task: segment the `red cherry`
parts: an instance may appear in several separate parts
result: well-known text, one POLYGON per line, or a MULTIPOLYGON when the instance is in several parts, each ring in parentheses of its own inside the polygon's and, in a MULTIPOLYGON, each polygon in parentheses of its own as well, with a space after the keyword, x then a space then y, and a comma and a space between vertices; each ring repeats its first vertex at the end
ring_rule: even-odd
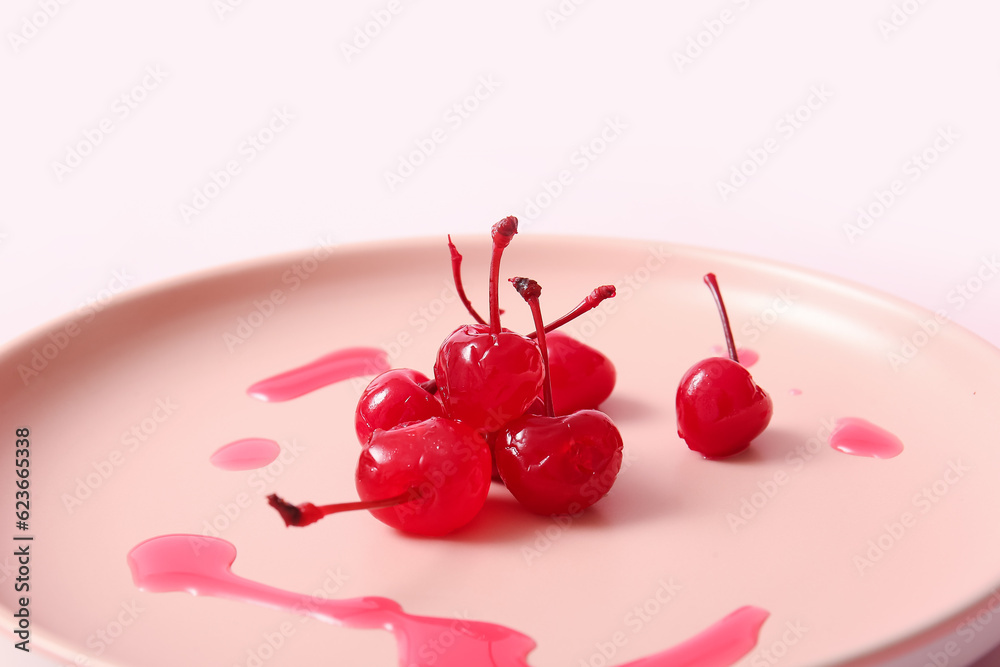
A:
POLYGON ((375 429, 388 429, 405 422, 416 421, 445 416, 443 405, 438 397, 430 390, 435 389, 433 382, 420 372, 409 369, 393 369, 375 377, 361 395, 355 413, 355 425, 358 438, 362 444, 367 443, 375 429))
POLYGON ((382 522, 409 533, 432 536, 446 535, 467 524, 478 514, 485 502, 491 482, 491 454, 482 435, 465 425, 445 418, 433 418, 403 425, 384 431, 376 431, 361 454, 356 475, 356 486, 361 499, 371 501, 416 491, 420 498, 393 507, 372 510, 372 514, 382 522))
POLYGON ((614 388, 616 380, 616 370, 611 361, 599 351, 563 333, 556 331, 546 336, 549 359, 550 377, 552 386, 554 414, 563 415, 580 410, 595 409, 609 397, 614 388))
POLYGON ((773 408, 770 396, 754 382, 749 372, 739 363, 728 317, 714 273, 705 275, 705 280, 713 294, 723 323, 730 358, 716 357, 703 360, 691 367, 681 379, 676 396, 678 435, 685 440, 689 448, 702 454, 707 458, 723 458, 746 450, 752 440, 765 430, 771 419, 773 408))
MULTIPOLYGON (((549 338, 550 365, 556 414, 567 414, 577 410, 597 408, 612 393, 616 379, 616 372, 612 363, 597 350, 560 333, 556 333, 549 338)), ((549 324, 544 329, 547 334, 594 308, 604 300, 615 296, 616 290, 613 285, 604 285, 597 288, 568 313, 549 324)), ((449 236, 448 242, 451 258, 454 283, 460 299, 473 319, 480 324, 486 324, 474 308, 465 293, 461 272, 462 257, 449 236)), ((538 334, 533 332, 526 337, 533 338, 538 334)))
POLYGON ((468 427, 451 420, 435 417, 424 421, 407 423, 385 430, 376 430, 361 452, 355 482, 361 501, 320 506, 309 503, 293 505, 272 494, 268 501, 281 515, 287 526, 305 526, 333 513, 367 508, 380 521, 408 533, 429 536, 445 535, 465 525, 478 514, 485 502, 490 483, 490 453, 482 436, 468 427))
POLYGON ((511 331, 501 328, 498 291, 500 262, 503 251, 517 232, 517 219, 509 216, 492 227, 493 250, 490 269, 490 324, 466 325, 458 328, 441 344, 434 368, 434 377, 448 417, 462 421, 477 430, 496 431, 508 421, 522 415, 540 390, 542 381, 542 367, 539 351, 534 342, 511 331))
MULTIPOLYGON (((505 484, 518 501, 532 511, 542 514, 575 514, 600 500, 611 488, 621 467, 623 443, 618 430, 607 416, 595 410, 584 410, 558 417, 553 414, 553 394, 547 371, 544 389, 546 415, 529 414, 512 421, 498 435, 494 450, 497 468, 505 484)), ((548 367, 547 345, 538 300, 541 288, 533 281, 521 278, 511 280, 531 307, 543 363, 548 367)))
POLYGON ((480 430, 495 431, 511 420, 523 414, 538 394, 542 385, 543 371, 539 351, 534 342, 507 329, 493 335, 485 325, 465 325, 453 332, 440 347, 434 369, 434 373, 441 399, 449 416, 480 430))
POLYGON ((505 485, 522 505, 539 514, 574 514, 592 505, 606 495, 614 483, 622 463, 623 442, 618 430, 606 415, 595 410, 583 410, 565 416, 527 415, 511 422, 499 435, 495 448, 497 467, 505 485))

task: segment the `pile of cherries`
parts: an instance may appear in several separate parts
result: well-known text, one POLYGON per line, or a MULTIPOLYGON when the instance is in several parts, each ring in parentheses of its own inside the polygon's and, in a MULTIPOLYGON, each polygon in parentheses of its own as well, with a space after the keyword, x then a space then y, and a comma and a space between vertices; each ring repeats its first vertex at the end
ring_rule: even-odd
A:
POLYGON ((335 512, 367 508, 377 519, 408 533, 435 536, 447 534, 469 523, 484 506, 492 479, 499 478, 521 504, 539 514, 576 514, 607 495, 621 467, 623 442, 611 419, 594 409, 610 395, 615 383, 615 368, 599 351, 553 330, 615 295, 614 286, 600 286, 568 314, 545 326, 539 307, 540 285, 528 278, 509 279, 531 310, 536 330, 527 336, 501 327, 499 301, 500 259, 517 231, 517 218, 507 217, 493 225, 489 285, 489 321, 480 318, 465 294, 461 279, 461 256, 449 238, 453 273, 459 296, 476 323, 461 326, 447 337, 438 350, 433 380, 412 369, 393 369, 375 377, 362 394, 356 410, 356 431, 362 447, 355 480, 360 502, 318 506, 309 503, 293 505, 272 494, 268 500, 288 525, 305 526, 335 512))
MULTIPOLYGON (((500 258, 517 231, 517 219, 509 216, 493 226, 489 286, 489 320, 480 317, 465 294, 461 277, 461 256, 449 237, 453 275, 459 297, 476 323, 460 326, 445 339, 438 351, 432 379, 412 369, 392 369, 374 378, 360 397, 355 416, 356 432, 362 447, 355 480, 360 501, 320 506, 309 503, 293 505, 272 494, 268 500, 289 526, 305 526, 336 512, 366 508, 380 521, 409 533, 431 536, 446 535, 470 522, 483 509, 492 480, 499 479, 520 503, 537 514, 577 514, 605 496, 614 484, 622 463, 623 440, 613 422, 596 408, 613 392, 616 376, 613 364, 599 351, 554 330, 616 294, 613 285, 600 286, 565 316, 545 326, 539 307, 540 286, 532 279, 518 277, 509 280, 530 307, 536 331, 525 336, 500 326, 499 291, 500 258)), ((723 322, 729 356, 701 360, 683 375, 676 396, 678 434, 691 449, 710 459, 729 457, 742 451, 769 425, 772 401, 739 362, 726 311, 714 274, 705 275, 723 322)))

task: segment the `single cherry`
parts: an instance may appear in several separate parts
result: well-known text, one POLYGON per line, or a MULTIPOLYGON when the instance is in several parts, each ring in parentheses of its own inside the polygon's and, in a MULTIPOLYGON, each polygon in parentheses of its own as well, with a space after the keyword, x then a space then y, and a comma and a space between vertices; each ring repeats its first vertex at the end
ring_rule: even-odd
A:
POLYGON ((407 533, 429 536, 439 536, 451 533, 471 521, 484 505, 490 484, 491 455, 482 435, 465 425, 445 418, 434 417, 423 421, 402 424, 386 430, 377 429, 362 449, 355 478, 360 501, 321 506, 310 503, 295 506, 272 494, 268 499, 289 526, 306 526, 332 513, 366 508, 380 521, 407 533))
POLYGON ((388 429, 405 422, 416 421, 445 416, 443 405, 435 393, 436 387, 433 382, 423 374, 411 369, 393 369, 376 376, 362 393, 355 412, 355 427, 359 441, 363 444, 367 443, 375 429, 388 429))
POLYGON ((596 409, 609 397, 614 388, 616 380, 616 369, 610 360, 599 351, 563 333, 556 331, 546 336, 553 398, 553 407, 555 415, 563 415, 585 409, 596 409))
MULTIPOLYGON (((494 451, 497 468, 506 486, 520 503, 538 514, 574 514, 590 506, 605 496, 612 486, 621 467, 623 444, 620 434, 609 417, 595 410, 581 410, 568 415, 556 416, 553 411, 553 393, 547 369, 544 385, 544 414, 527 414, 511 422, 498 434, 494 451)), ((548 366, 547 344, 538 299, 541 289, 535 281, 522 278, 510 280, 531 307, 543 363, 548 366)))
POLYGON ((771 397, 756 384, 748 371, 739 362, 728 317, 715 275, 709 272, 704 278, 715 299, 723 325, 729 357, 715 357, 702 360, 690 368, 681 379, 676 396, 678 435, 685 440, 689 448, 711 459, 728 457, 745 450, 753 439, 765 430, 771 419, 773 409, 771 397))
POLYGON ((543 375, 540 353, 534 341, 501 327, 498 291, 500 261, 503 251, 517 232, 517 219, 511 216, 495 224, 492 229, 493 249, 490 270, 490 324, 463 325, 448 336, 439 349, 434 369, 434 377, 447 415, 476 429, 487 432, 498 430, 507 422, 523 414, 540 391, 543 375))

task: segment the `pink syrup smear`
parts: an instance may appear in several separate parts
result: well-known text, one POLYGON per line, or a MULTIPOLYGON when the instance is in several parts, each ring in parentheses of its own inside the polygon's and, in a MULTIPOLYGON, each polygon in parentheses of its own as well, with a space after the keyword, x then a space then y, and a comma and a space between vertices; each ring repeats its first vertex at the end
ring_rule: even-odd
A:
MULTIPOLYGON (((396 636, 400 666, 428 667, 432 663, 438 667, 528 667, 527 656, 537 644, 530 637, 503 626, 484 622, 412 615, 404 612, 398 603, 380 596, 335 600, 306 596, 262 584, 236 575, 230 570, 236 556, 236 548, 226 540, 195 535, 165 535, 149 539, 132 548, 127 558, 134 582, 142 590, 150 592, 186 592, 243 601, 291 611, 349 628, 389 630, 396 636), (457 638, 446 653, 433 655, 429 661, 420 648, 441 637, 444 632, 457 638)), ((739 609, 690 639, 670 649, 627 664, 621 667, 728 667, 752 650, 758 640, 760 628, 769 614, 763 609, 747 606, 739 609)))
MULTIPOLYGON (((759 354, 753 350, 745 348, 737 347, 736 349, 737 355, 739 359, 739 363, 746 368, 753 366, 759 359, 759 354)), ((725 346, 715 345, 712 348, 713 353, 717 355, 728 356, 725 346)))
POLYGON ((273 440, 258 438, 248 438, 235 441, 225 445, 216 450, 210 457, 210 462, 218 468, 230 471, 239 471, 257 469, 268 465, 276 459, 280 452, 280 445, 273 440))
POLYGON ((789 389, 789 394, 795 396, 801 395, 802 391, 801 390, 796 388, 791 388, 793 389, 789 389))
POLYGON ((850 417, 837 419, 829 439, 829 443, 834 449, 849 454, 884 459, 892 458, 900 454, 904 448, 903 444, 898 437, 886 430, 863 419, 850 417))
POLYGON ((388 354, 380 348, 361 347, 343 349, 324 356, 307 364, 282 373, 253 384, 246 392, 250 395, 263 401, 276 402, 291 400, 331 384, 355 377, 378 374, 389 370, 388 354))

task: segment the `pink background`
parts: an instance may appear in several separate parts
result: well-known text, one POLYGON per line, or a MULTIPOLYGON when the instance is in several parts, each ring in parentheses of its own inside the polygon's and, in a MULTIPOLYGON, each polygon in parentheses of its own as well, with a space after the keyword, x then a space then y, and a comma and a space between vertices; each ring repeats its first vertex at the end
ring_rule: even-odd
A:
MULTIPOLYGON (((70 3, 9 0, 0 11, 0 89, 4 90, 0 212, 0 344, 69 311, 101 308, 120 291, 224 263, 319 245, 452 233, 480 234, 504 214, 519 215, 523 232, 648 238, 744 252, 834 274, 903 297, 1000 345, 1000 236, 996 203, 1000 54, 995 32, 1000 6, 985 0, 945 3, 892 0, 803 3, 790 0, 508 2, 484 6, 452 0, 278 4, 254 0, 188 0, 151 6, 117 0, 70 3)), ((46 662, 3 647, 5 664, 40 667, 46 662)), ((980 665, 1000 665, 998 654, 980 665)))

